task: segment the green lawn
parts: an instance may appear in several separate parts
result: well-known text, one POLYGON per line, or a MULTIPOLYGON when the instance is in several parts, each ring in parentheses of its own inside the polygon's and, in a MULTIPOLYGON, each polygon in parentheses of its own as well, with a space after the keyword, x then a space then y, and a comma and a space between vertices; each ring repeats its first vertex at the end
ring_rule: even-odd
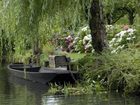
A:
POLYGON ((67 56, 74 60, 77 60, 82 58, 87 54, 83 53, 79 53, 81 54, 75 53, 68 53, 67 56))

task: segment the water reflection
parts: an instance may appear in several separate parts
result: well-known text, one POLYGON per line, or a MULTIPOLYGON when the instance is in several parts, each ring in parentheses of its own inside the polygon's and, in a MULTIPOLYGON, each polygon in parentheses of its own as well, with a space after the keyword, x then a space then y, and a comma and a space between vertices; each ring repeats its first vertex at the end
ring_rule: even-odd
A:
MULTIPOLYGON (((16 94, 13 96, 18 96, 15 98, 19 98, 20 95, 21 97, 21 101, 19 102, 24 101, 24 104, 21 103, 21 105, 32 105, 30 104, 35 105, 42 105, 42 95, 47 92, 48 88, 48 86, 38 83, 35 83, 30 81, 26 81, 22 79, 18 78, 17 78, 10 76, 10 80, 9 81, 14 87, 15 92, 14 90, 13 93, 10 94, 16 94)), ((14 101, 16 101, 20 100, 18 99, 16 100, 14 101)), ((17 105, 19 105, 18 103, 17 105)))
POLYGON ((8 75, 8 74, 6 69, 1 69, 0 72, 0 105, 140 105, 139 97, 124 97, 121 95, 117 93, 100 93, 91 95, 75 96, 71 96, 67 97, 63 96, 50 96, 46 95, 48 88, 48 86, 42 84, 36 83, 34 83, 30 81, 26 81, 22 79, 13 77, 14 76, 8 75))
POLYGON ((48 87, 45 85, 37 83, 34 83, 30 81, 26 81, 22 79, 11 76, 13 75, 8 75, 7 70, 5 69, 1 69, 0 72, 0 105, 42 105, 42 95, 46 92, 48 87))
POLYGON ((99 94, 91 95, 75 96, 68 97, 60 96, 43 96, 42 101, 44 102, 41 104, 46 105, 82 105, 80 104, 85 105, 140 105, 139 97, 123 97, 117 93, 112 94, 107 93, 105 94, 99 94))

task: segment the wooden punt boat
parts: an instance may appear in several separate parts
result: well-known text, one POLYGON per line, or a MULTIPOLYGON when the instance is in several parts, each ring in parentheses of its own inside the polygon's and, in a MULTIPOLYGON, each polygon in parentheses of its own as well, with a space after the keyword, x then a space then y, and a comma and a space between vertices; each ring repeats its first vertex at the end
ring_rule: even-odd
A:
POLYGON ((42 67, 34 65, 26 65, 21 63, 17 64, 19 63, 15 64, 10 64, 8 65, 8 69, 10 73, 11 74, 17 77, 22 78, 28 80, 30 80, 34 82, 39 82, 45 84, 49 83, 50 82, 59 82, 57 83, 61 82, 59 83, 66 82, 75 82, 75 80, 78 76, 78 72, 76 71, 67 70, 66 68, 58 67, 59 68, 54 68, 42 67))

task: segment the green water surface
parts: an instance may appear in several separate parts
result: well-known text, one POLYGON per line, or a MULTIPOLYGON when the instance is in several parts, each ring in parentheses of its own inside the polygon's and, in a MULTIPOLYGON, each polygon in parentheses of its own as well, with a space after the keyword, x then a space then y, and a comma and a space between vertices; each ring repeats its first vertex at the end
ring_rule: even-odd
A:
POLYGON ((136 96, 130 97, 130 96, 125 97, 116 93, 97 93, 92 95, 74 96, 51 96, 46 94, 48 89, 48 86, 42 84, 36 83, 34 83, 30 81, 26 81, 22 79, 13 77, 12 75, 9 75, 8 70, 5 68, 1 68, 0 71, 0 105, 140 105, 140 97, 136 96))

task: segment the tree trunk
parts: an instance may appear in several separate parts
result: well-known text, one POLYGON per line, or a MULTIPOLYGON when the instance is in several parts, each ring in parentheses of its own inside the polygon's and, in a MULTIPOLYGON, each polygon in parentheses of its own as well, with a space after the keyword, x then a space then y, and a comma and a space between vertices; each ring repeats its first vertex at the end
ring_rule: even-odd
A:
POLYGON ((128 14, 129 24, 132 25, 133 25, 135 16, 133 10, 131 13, 129 10, 128 14))
POLYGON ((108 14, 107 12, 106 17, 107 22, 109 25, 112 24, 111 20, 112 22, 112 18, 109 12, 108 14))
POLYGON ((91 20, 90 18, 89 25, 91 30, 92 40, 92 45, 95 50, 95 52, 100 53, 107 47, 106 40, 105 42, 106 38, 105 25, 105 24, 103 12, 103 7, 100 1, 101 0, 92 0, 90 11, 91 15, 91 20))

